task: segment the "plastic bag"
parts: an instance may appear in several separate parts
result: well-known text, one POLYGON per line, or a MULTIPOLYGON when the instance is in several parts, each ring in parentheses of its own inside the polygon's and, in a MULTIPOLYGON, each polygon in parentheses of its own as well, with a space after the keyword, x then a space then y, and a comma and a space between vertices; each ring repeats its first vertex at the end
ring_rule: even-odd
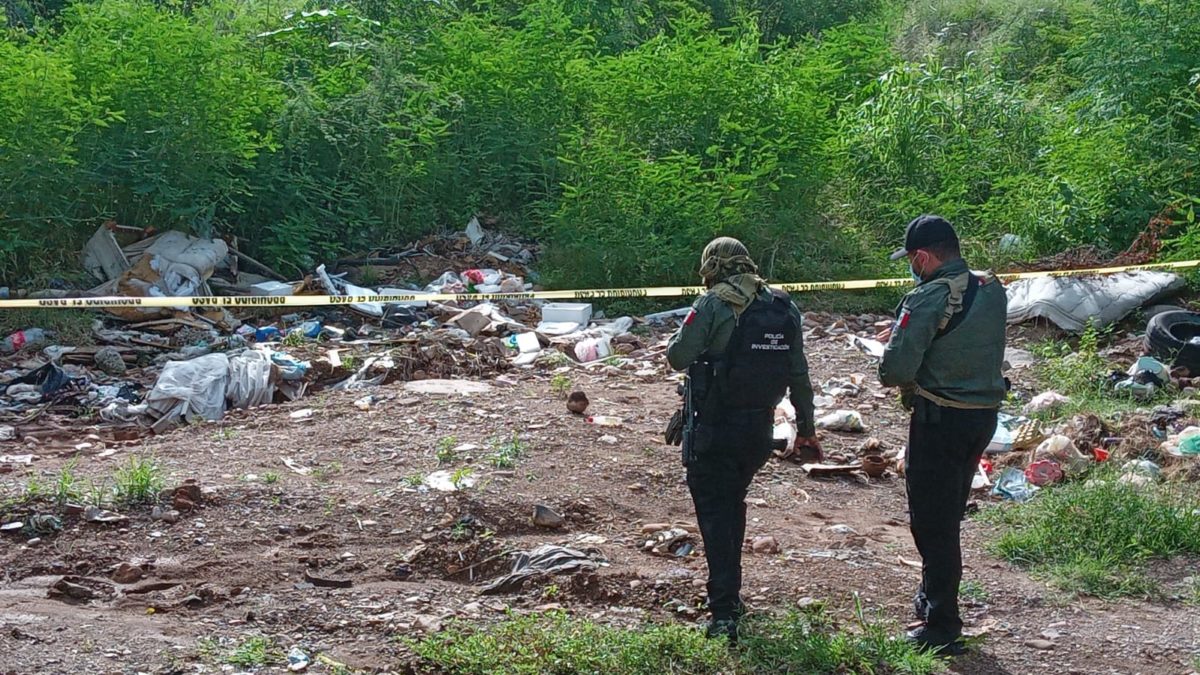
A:
POLYGON ((591 338, 583 340, 575 345, 574 351, 577 359, 583 363, 595 361, 608 357, 611 353, 611 338, 604 336, 605 337, 591 338))
POLYGON ((838 410, 821 417, 815 422, 818 428, 835 431, 857 432, 861 432, 865 430, 864 424, 861 415, 857 411, 847 410, 838 410))
POLYGON ((209 421, 220 420, 224 413, 227 385, 229 381, 230 363, 226 354, 217 353, 203 356, 187 361, 171 361, 165 365, 154 387, 147 396, 146 401, 153 408, 164 412, 169 416, 188 417, 192 415, 198 415, 209 421))
POLYGON ((230 408, 243 409, 270 403, 274 394, 274 387, 271 383, 272 362, 270 356, 262 351, 249 350, 229 359, 229 382, 226 395, 230 408))

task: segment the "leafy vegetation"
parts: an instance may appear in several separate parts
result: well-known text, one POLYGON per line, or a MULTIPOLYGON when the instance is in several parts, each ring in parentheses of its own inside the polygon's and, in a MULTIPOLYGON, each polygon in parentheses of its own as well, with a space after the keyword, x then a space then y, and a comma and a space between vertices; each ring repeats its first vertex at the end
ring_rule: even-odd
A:
POLYGON ((52 281, 52 268, 76 269, 76 250, 105 221, 236 237, 244 250, 293 275, 342 252, 401 242, 462 223, 477 213, 546 244, 538 282, 561 287, 694 282, 697 252, 717 232, 743 237, 772 279, 825 279, 894 272, 880 254, 898 239, 904 222, 918 212, 940 211, 959 224, 976 265, 1000 265, 1083 243, 1121 250, 1156 216, 1166 224, 1170 256, 1200 256, 1193 206, 1200 195, 1200 5, 1166 0, 686 0, 431 2, 351 0, 326 7, 300 1, 155 3, 144 0, 4 1, 0 47, 0 282, 32 287, 52 281), (1001 250, 998 241, 1011 232, 1020 242, 1001 250))
POLYGON ((706 639, 699 629, 678 624, 649 626, 636 630, 615 628, 558 613, 511 618, 489 627, 475 627, 455 622, 444 631, 409 644, 420 660, 419 672, 476 673, 608 672, 657 674, 662 673, 796 673, 825 672, 928 673, 943 670, 936 657, 918 652, 913 646, 895 637, 887 627, 860 619, 860 625, 843 630, 819 609, 806 613, 795 612, 780 616, 750 616, 743 624, 742 639, 736 652, 722 641, 706 639))
POLYGON ((1155 582, 1145 574, 1144 564, 1153 559, 1200 552, 1200 495, 1191 484, 1175 481, 1143 487, 1119 480, 1117 471, 1106 467, 1094 469, 1088 478, 1040 492, 1036 498, 1024 504, 1009 504, 984 510, 982 518, 1002 526, 1003 532, 991 546, 993 553, 1044 576, 1064 591, 1105 597, 1124 596, 1149 596, 1158 592, 1155 582))

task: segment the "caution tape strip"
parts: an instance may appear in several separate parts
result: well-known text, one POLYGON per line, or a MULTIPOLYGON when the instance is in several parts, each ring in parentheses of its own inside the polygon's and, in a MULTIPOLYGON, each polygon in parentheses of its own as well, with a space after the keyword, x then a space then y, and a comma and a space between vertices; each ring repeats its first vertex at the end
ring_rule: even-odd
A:
MULTIPOLYGON (((610 299, 621 299, 698 296, 707 290, 701 286, 674 286, 615 289, 597 289, 542 291, 510 293, 446 293, 337 296, 323 295, 255 296, 137 297, 101 297, 26 299, 0 300, 0 309, 83 309, 128 308, 227 307, 248 307, 253 308, 337 306, 374 303, 393 304, 435 302, 610 299)), ((1105 275, 1134 271, 1190 269, 1200 267, 1200 259, 1178 262, 1086 269, 1018 273, 997 275, 1005 282, 1033 278, 1105 275)), ((776 288, 795 293, 904 287, 914 283, 910 278, 772 284, 776 288)))

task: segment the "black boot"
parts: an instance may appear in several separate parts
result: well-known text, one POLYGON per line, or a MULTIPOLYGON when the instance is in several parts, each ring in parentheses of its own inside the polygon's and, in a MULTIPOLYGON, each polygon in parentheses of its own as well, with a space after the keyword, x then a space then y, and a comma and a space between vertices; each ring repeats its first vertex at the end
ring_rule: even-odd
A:
POLYGON ((949 656, 963 655, 967 650, 959 635, 930 630, 926 625, 912 630, 908 631, 906 635, 907 640, 922 649, 932 651, 949 656))
POLYGON ((738 640, 738 621, 733 618, 714 618, 709 622, 706 632, 706 637, 712 639, 724 637, 732 644, 736 644, 738 640))

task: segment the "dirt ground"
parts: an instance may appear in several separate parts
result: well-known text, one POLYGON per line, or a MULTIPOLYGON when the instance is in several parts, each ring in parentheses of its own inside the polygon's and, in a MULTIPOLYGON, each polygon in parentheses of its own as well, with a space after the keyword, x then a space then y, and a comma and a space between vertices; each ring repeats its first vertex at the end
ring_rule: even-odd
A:
MULTIPOLYGON (((0 673, 221 672, 218 646, 267 635, 286 651, 294 645, 357 670, 404 672, 409 659, 398 637, 417 636, 452 617, 488 621, 510 610, 528 612, 555 608, 625 626, 648 620, 702 621, 703 556, 660 558, 641 550, 643 524, 695 522, 676 448, 662 444, 661 428, 679 401, 665 367, 654 375, 574 368, 566 376, 591 398, 590 414, 620 416, 622 427, 597 426, 567 412, 547 372, 519 371, 490 382, 491 392, 462 396, 414 393, 399 384, 365 392, 336 393, 230 415, 226 420, 115 448, 73 449, 86 435, 41 447, 31 471, 46 475, 78 456, 78 474, 100 480, 134 455, 156 457, 168 488, 193 478, 202 490, 202 501, 174 522, 153 519, 150 506, 126 510, 129 521, 103 526, 68 515, 64 531, 30 546, 25 535, 0 538, 0 673), (507 553, 546 543, 598 549, 610 563, 599 571, 537 582, 519 593, 480 595, 480 586, 508 570, 507 553), (472 465, 477 485, 451 494, 412 487, 410 477, 472 465), (516 433, 525 452, 512 469, 493 469, 486 456, 516 433), (567 517, 561 530, 539 529, 529 521, 534 504, 549 505, 567 517), (439 467, 437 451, 461 445, 458 459, 439 467), (78 599, 47 592, 66 576, 78 599), (353 405, 366 392, 382 398, 365 411, 353 405), (291 417, 302 408, 314 411, 307 421, 291 417)), ((753 608, 784 608, 822 600, 842 619, 851 621, 856 591, 866 609, 901 629, 909 618, 918 557, 907 531, 903 479, 809 479, 796 464, 772 460, 755 481, 750 497, 748 537, 774 536, 782 552, 745 555, 745 594, 753 608)), ((950 663, 955 673, 1189 673, 1200 643, 1200 609, 1183 605, 1068 599, 983 551, 989 527, 973 521, 965 523, 966 580, 980 587, 965 609, 970 631, 983 634, 980 649, 950 663), (1027 646, 1040 638, 1052 648, 1027 646)), ((903 444, 904 416, 890 395, 870 386, 841 406, 859 409, 868 425, 868 434, 823 434, 827 453, 851 453, 870 435, 893 451, 903 444)), ((864 356, 832 336, 809 343, 814 382, 873 370, 864 356)), ((4 495, 19 494, 30 473, 0 475, 4 495)), ((1199 574, 1194 560, 1162 572, 1171 579, 1199 574)), ((259 672, 285 672, 283 660, 259 672)), ((308 672, 331 672, 327 664, 314 663, 308 672)))

